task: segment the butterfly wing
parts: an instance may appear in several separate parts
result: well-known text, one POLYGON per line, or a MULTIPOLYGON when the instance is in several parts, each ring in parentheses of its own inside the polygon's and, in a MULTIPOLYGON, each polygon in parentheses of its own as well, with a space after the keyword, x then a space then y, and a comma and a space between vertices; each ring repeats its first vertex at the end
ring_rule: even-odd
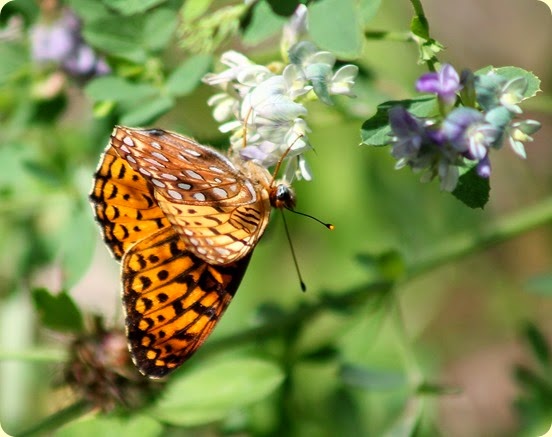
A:
POLYGON ((249 254, 265 230, 270 214, 270 202, 267 188, 270 184, 270 174, 262 167, 252 163, 246 163, 238 167, 226 157, 215 150, 198 144, 192 140, 178 134, 157 129, 146 130, 117 127, 113 132, 111 142, 119 155, 128 162, 134 171, 142 175, 150 182, 155 199, 167 218, 185 242, 188 249, 198 257, 209 263, 222 265, 232 263, 249 254))
POLYGON ((128 162, 119 156, 110 143, 101 159, 95 175, 93 188, 90 197, 97 220, 101 227, 104 240, 115 258, 119 260, 131 245, 164 227, 171 226, 163 211, 158 206, 147 180, 140 174, 132 169, 128 162))
POLYGON ((250 253, 237 261, 223 266, 209 265, 186 249, 186 245, 172 227, 162 229, 132 246, 124 256, 122 261, 123 271, 124 305, 126 314, 127 334, 133 360, 138 368, 143 374, 155 378, 164 376, 180 365, 191 356, 209 335, 234 295, 243 277, 251 255, 250 253))

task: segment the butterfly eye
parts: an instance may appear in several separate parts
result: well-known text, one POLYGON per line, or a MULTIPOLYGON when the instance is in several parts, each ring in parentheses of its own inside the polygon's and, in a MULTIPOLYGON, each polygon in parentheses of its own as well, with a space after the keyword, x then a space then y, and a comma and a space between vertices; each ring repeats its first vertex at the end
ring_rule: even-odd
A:
POLYGON ((280 183, 275 188, 274 192, 271 196, 271 203, 274 208, 279 208, 294 209, 296 202, 294 193, 290 186, 286 184, 280 183))

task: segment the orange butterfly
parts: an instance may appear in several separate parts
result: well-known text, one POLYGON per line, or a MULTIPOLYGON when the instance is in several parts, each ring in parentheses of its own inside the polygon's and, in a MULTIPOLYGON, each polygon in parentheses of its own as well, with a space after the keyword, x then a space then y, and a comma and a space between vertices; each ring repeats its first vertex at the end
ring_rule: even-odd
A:
POLYGON ((90 198, 105 241, 115 258, 122 261, 123 300, 130 351, 135 364, 143 374, 154 378, 164 376, 179 366, 195 352, 210 334, 234 295, 242 279, 254 248, 263 234, 268 223, 271 208, 294 208, 295 202, 294 193, 287 184, 275 184, 268 170, 254 162, 228 158, 214 149, 199 144, 181 135, 157 129, 134 129, 118 126, 114 130, 96 173, 90 198))

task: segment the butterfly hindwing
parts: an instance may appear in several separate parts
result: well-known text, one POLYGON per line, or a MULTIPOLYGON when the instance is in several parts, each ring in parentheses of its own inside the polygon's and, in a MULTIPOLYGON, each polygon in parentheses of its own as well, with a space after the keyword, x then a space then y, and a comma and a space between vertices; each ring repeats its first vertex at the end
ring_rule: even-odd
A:
POLYGON ((209 265, 189 251, 177 233, 170 227, 163 229, 133 245, 123 257, 123 298, 126 315, 127 333, 131 352, 134 362, 141 372, 151 377, 162 377, 180 365, 192 355, 208 336, 230 302, 242 279, 249 261, 251 253, 236 262, 221 266, 209 265))

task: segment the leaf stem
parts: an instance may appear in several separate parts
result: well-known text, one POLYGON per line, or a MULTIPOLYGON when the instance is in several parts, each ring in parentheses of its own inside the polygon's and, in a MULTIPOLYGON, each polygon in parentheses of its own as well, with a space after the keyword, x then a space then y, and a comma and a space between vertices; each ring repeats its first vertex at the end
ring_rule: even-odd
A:
POLYGON ((22 432, 16 433, 17 437, 27 437, 37 435, 45 435, 50 432, 75 419, 81 417, 92 410, 93 406, 88 402, 84 400, 80 400, 45 418, 44 420, 22 432))
POLYGON ((471 229, 451 237, 425 254, 421 255, 419 259, 408 268, 405 280, 409 280, 456 260, 481 251, 504 242, 535 228, 552 222, 552 196, 531 207, 526 208, 488 224, 478 230, 471 229))

